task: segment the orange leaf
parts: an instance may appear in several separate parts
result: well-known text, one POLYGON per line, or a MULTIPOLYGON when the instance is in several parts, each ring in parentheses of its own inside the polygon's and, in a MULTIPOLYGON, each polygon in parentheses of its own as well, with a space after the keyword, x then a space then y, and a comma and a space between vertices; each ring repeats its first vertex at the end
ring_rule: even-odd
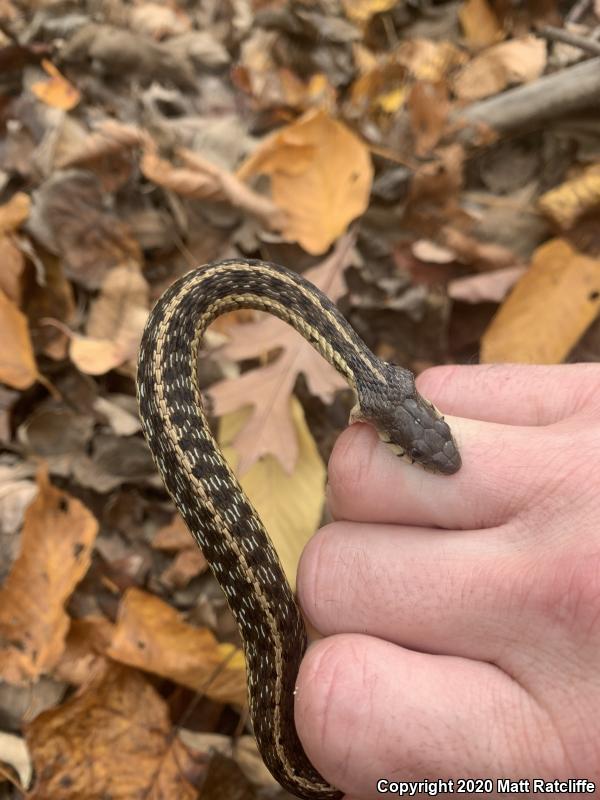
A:
POLYGON ((373 175, 373 171, 368 150, 364 143, 342 123, 320 110, 309 112, 293 123, 279 130, 260 147, 240 169, 238 176, 243 179, 255 174, 267 174, 271 176, 272 194, 276 205, 288 215, 281 231, 286 238, 297 242, 310 254, 322 254, 344 232, 352 220, 361 215, 367 207, 373 175))
POLYGON ((36 770, 37 781, 27 800, 77 800, 97 798, 177 798, 181 800, 193 800, 199 795, 185 776, 194 766, 192 757, 179 738, 173 735, 166 703, 143 676, 118 665, 107 665, 101 675, 82 693, 73 697, 61 706, 39 714, 27 728, 26 737, 36 770))
POLYGON ((16 684, 23 684, 50 670, 58 661, 64 649, 70 620, 63 606, 89 567, 92 547, 98 528, 97 521, 83 504, 51 485, 44 470, 38 476, 39 494, 25 512, 20 552, 0 592, 0 675, 5 681, 16 684))
POLYGON ((559 363, 563 360, 598 314, 600 306, 600 260, 585 256, 572 249, 566 241, 555 239, 538 248, 530 266, 492 321, 482 339, 481 360, 486 362, 505 361, 544 364, 559 363))
POLYGON ((49 60, 42 60, 42 66, 46 72, 50 77, 49 79, 37 82, 31 85, 31 91, 37 98, 50 107, 56 108, 67 111, 73 109, 80 102, 80 93, 59 71, 49 60))
POLYGON ((8 297, 0 289, 0 340, 2 344, 2 354, 0 358, 0 381, 16 389, 25 389, 32 385, 39 376, 35 360, 26 317, 8 297))
POLYGON ((197 628, 182 621, 178 612, 157 597, 136 589, 129 589, 123 598, 113 639, 108 654, 111 658, 163 676, 190 688, 204 693, 211 698, 220 702, 244 705, 246 701, 246 689, 243 652, 228 644, 219 644, 211 632, 205 628, 197 628))

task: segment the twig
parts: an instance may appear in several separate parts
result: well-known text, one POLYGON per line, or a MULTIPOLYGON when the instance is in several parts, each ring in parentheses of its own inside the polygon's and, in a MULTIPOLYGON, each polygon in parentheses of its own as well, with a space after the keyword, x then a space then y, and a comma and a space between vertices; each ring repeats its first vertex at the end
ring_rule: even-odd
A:
POLYGON ((567 23, 578 22, 587 12, 592 4, 592 0, 578 0, 573 6, 566 16, 565 21, 567 23))
POLYGON ((460 138, 467 143, 477 139, 477 127, 483 124, 491 128, 499 135, 506 135, 523 129, 539 127, 543 123, 563 115, 576 113, 597 104, 600 99, 600 58, 594 58, 584 62, 482 101, 474 103, 464 109, 453 114, 452 119, 457 122, 461 121, 469 123, 469 127, 461 132, 460 138))
POLYGON ((582 50, 596 55, 600 55, 600 43, 589 38, 563 29, 552 26, 545 26, 537 32, 539 36, 552 41, 559 41, 578 48, 582 50))

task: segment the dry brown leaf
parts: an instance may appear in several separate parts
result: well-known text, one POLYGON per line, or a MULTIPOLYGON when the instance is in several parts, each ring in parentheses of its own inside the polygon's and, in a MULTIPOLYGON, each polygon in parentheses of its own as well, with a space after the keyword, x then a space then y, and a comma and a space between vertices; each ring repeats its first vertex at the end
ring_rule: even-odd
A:
POLYGON ((426 156, 437 144, 444 130, 450 106, 446 85, 441 83, 436 84, 420 81, 412 88, 408 101, 408 108, 410 116, 411 129, 415 140, 415 153, 420 157, 426 156))
POLYGON ((65 172, 56 172, 38 188, 34 196, 34 203, 29 224, 36 236, 52 251, 60 255, 65 274, 76 283, 92 290, 99 288, 106 274, 115 267, 130 263, 141 264, 142 257, 139 243, 130 225, 118 218, 116 214, 107 209, 100 181, 90 170, 72 170, 65 172))
POLYGON ((176 554, 170 565, 161 573, 160 578, 162 584, 167 587, 172 588, 182 588, 188 585, 191 580, 207 571, 208 567, 208 563, 200 550, 196 547, 192 547, 183 550, 176 554))
POLYGON ((177 798, 181 800, 195 800, 198 792, 185 777, 194 767, 193 759, 179 737, 173 735, 166 703, 143 676, 132 670, 108 664, 103 673, 84 691, 57 708, 43 712, 27 727, 26 736, 38 777, 27 800, 99 800, 103 798, 177 798))
POLYGON ((174 5, 170 7, 165 4, 153 2, 144 2, 131 8, 129 24, 131 29, 152 37, 157 40, 181 34, 191 29, 191 20, 181 7, 174 5))
POLYGON ((148 179, 181 195, 214 200, 226 200, 234 206, 242 209, 256 216, 272 229, 281 229, 284 223, 284 215, 270 199, 256 192, 247 186, 236 176, 217 166, 193 152, 184 148, 178 149, 178 154, 187 167, 177 169, 164 159, 160 158, 155 146, 149 144, 145 147, 141 162, 141 169, 148 179))
POLYGON ((592 209, 597 208, 600 204, 600 169, 599 165, 594 165, 583 171, 581 175, 554 188, 542 195, 539 200, 539 205, 542 211, 546 214, 563 229, 570 229, 583 214, 592 209))
POLYGON ((505 38, 504 30, 496 14, 487 0, 465 0, 459 11, 459 17, 464 33, 466 41, 470 48, 476 50, 488 47, 505 38))
POLYGON ((129 125, 113 120, 105 120, 79 144, 75 151, 64 156, 57 165, 62 168, 100 159, 107 156, 114 156, 131 148, 143 146, 151 139, 148 133, 135 125, 129 125))
POLYGON ((98 616, 90 616, 85 618, 71 620, 64 651, 52 674, 55 678, 75 686, 87 685, 95 676, 100 674, 106 665, 106 659, 103 655, 110 643, 113 633, 114 627, 106 618, 98 616))
POLYGON ((131 352, 124 351, 118 343, 102 339, 96 339, 72 333, 69 349, 69 354, 72 362, 83 372, 90 375, 101 375, 122 364, 131 356, 131 352))
POLYGON ((460 278, 450 281, 447 285, 447 293, 452 299, 470 303, 492 302, 501 303, 515 284, 525 274, 526 268, 519 266, 513 266, 475 275, 460 278))
POLYGON ((344 125, 321 110, 308 112, 299 119, 270 136, 240 168, 237 176, 244 179, 256 174, 268 174, 271 178, 272 197, 275 203, 288 216, 281 232, 287 239, 298 242, 307 252, 317 255, 325 252, 346 229, 351 221, 363 213, 368 203, 373 174, 368 148, 344 125))
POLYGON ((464 67, 452 82, 457 98, 472 101, 494 95, 511 85, 527 83, 543 75, 547 58, 546 45, 544 40, 533 35, 504 42, 489 48, 477 56, 464 67))
POLYGON ((157 597, 137 589, 129 589, 123 597, 112 642, 107 653, 113 659, 162 676, 182 685, 204 694, 218 702, 244 706, 246 702, 246 688, 244 658, 242 651, 229 644, 220 644, 209 630, 197 628, 182 621, 178 612, 157 597))
POLYGON ((5 465, 0 468, 0 536, 12 537, 22 525, 26 509, 37 494, 37 486, 27 478, 20 464, 14 467, 5 465))
POLYGON ((462 231, 447 224, 441 231, 441 238, 445 246, 453 251, 457 259, 464 263, 474 266, 479 269, 496 269, 504 267, 514 267, 519 260, 515 253, 508 248, 493 242, 484 242, 466 234, 462 231))
POLYGON ((131 436, 141 430, 141 426, 139 415, 130 412, 114 401, 107 397, 97 397, 94 402, 93 406, 95 411, 103 416, 114 433, 120 436, 131 436))
POLYGON ((587 257, 573 250, 565 240, 555 239, 541 246, 535 253, 532 263, 496 315, 482 338, 481 357, 482 362, 515 362, 545 364, 559 363, 565 358, 597 315, 600 307, 600 260, 587 257))
MULTIPOLYGON (((288 398, 294 438, 298 444, 298 455, 293 472, 289 474, 284 471, 279 461, 273 455, 267 455, 240 478, 241 485, 258 512, 278 553, 290 584, 295 587, 297 565, 302 550, 319 525, 323 507, 326 471, 315 442, 307 425, 301 403, 293 396, 288 398)), ((220 422, 219 441, 232 468, 236 469, 238 456, 231 444, 247 415, 242 411, 225 416, 220 422)))
POLYGON ((416 80, 425 81, 436 83, 444 80, 451 70, 467 62, 467 56, 451 43, 447 41, 437 42, 422 38, 415 38, 401 42, 392 55, 396 62, 404 66, 416 80))
POLYGON ((26 511, 21 538, 20 552, 0 592, 0 674, 3 680, 16 684, 24 684, 53 668, 62 654, 69 625, 69 618, 63 606, 87 570, 91 560, 91 551, 98 528, 97 520, 80 502, 49 484, 46 471, 41 471, 38 476, 39 494, 26 511))
POLYGON ((37 367, 30 337, 27 319, 12 301, 0 289, 0 340, 2 344, 2 351, 0 355, 0 381, 16 389, 25 389, 32 385, 40 376, 37 367))
POLYGON ((397 0, 342 0, 343 9, 347 17, 352 21, 359 25, 366 25, 374 15, 391 10, 397 4, 397 0))
POLYGON ((172 551, 176 551, 189 548, 192 542, 190 533, 188 528, 180 514, 176 513, 170 523, 158 530, 152 541, 152 547, 159 550, 172 551))
POLYGON ((30 213, 31 201, 28 195, 23 192, 16 192, 8 202, 0 206, 0 233, 4 234, 13 232, 19 228, 27 219, 30 213))
MULTIPOLYGON (((211 387, 210 392, 216 415, 221 415, 251 405, 253 410, 246 424, 235 438, 233 444, 240 457, 239 468, 241 474, 263 456, 270 453, 276 457, 288 474, 292 473, 298 456, 298 444, 290 411, 289 398, 299 373, 304 373, 311 393, 330 403, 335 391, 346 386, 344 379, 291 327, 276 318, 266 318, 252 325, 240 325, 231 329, 230 342, 224 349, 224 355, 229 359, 242 360, 269 352, 276 348, 282 351, 276 360, 265 367, 247 372, 238 378, 225 380, 211 387)), ((332 255, 319 265, 304 273, 305 277, 317 286, 335 302, 344 292, 343 272, 348 263, 352 238, 348 236, 339 241, 332 255)))
POLYGON ((2 266, 0 273, 0 290, 17 306, 21 305, 22 299, 22 277, 25 264, 25 260, 23 254, 15 242, 14 237, 9 234, 5 235, 0 234, 0 262, 2 266))
POLYGON ((147 283, 136 266, 115 267, 105 276, 99 296, 91 306, 86 329, 87 336, 70 334, 71 340, 69 352, 71 359, 82 372, 96 375, 103 374, 111 369, 132 361, 136 356, 144 327, 148 316, 149 294, 147 283))
POLYGON ((49 60, 44 59, 42 62, 42 67, 50 77, 46 80, 41 81, 31 84, 31 92, 40 100, 48 106, 66 111, 73 109, 79 103, 81 96, 79 92, 60 72, 49 60))
MULTIPOLYGON (((4 768, 7 764, 13 767, 19 778, 21 786, 16 788, 24 795, 26 790, 30 785, 33 772, 30 754, 23 738, 4 732, 0 732, 0 762, 4 768)), ((5 779, 7 775, 6 769, 2 769, 2 778, 5 779)))
POLYGON ((24 192, 16 192, 9 201, 0 207, 0 262, 2 266, 0 273, 0 289, 17 305, 21 305, 21 282, 25 261, 16 237, 11 235, 21 226, 29 216, 31 201, 24 192))

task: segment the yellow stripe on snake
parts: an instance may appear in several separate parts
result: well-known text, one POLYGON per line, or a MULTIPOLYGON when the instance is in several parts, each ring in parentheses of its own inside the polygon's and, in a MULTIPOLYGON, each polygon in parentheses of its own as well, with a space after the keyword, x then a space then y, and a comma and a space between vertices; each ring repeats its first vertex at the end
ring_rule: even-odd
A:
POLYGON ((377 359, 360 339, 330 300, 313 285, 287 268, 260 261, 230 260, 195 269, 176 281, 156 304, 145 327, 138 364, 138 400, 144 433, 168 491, 224 591, 240 632, 246 655, 250 712, 257 743, 266 765, 283 787, 300 798, 338 798, 342 794, 323 779, 306 757, 294 725, 294 692, 297 673, 307 642, 303 621, 278 557, 262 523, 217 446, 204 413, 196 371, 197 353, 205 329, 219 315, 242 307, 271 312, 300 332, 346 379, 357 395, 352 417, 370 422, 395 453, 436 473, 451 474, 460 469, 460 457, 447 423, 432 405, 418 394, 412 372, 377 359))

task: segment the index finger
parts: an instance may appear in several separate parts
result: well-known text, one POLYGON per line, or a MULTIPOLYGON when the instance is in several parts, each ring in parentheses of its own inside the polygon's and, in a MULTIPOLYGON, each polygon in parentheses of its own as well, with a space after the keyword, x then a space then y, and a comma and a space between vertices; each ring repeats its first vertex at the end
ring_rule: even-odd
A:
POLYGON ((559 365, 495 364, 433 367, 417 377, 417 390, 446 414, 497 423, 526 426, 548 425, 590 408, 597 403, 598 387, 600 383, 600 365, 591 363, 559 365))

